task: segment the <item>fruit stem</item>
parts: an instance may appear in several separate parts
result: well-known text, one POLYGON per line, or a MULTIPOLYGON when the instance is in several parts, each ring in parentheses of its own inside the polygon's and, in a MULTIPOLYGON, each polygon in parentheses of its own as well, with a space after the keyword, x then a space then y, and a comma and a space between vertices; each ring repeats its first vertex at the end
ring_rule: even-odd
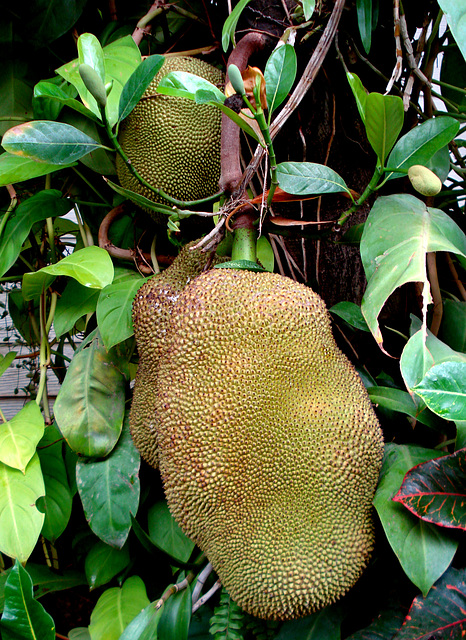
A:
POLYGON ((231 256, 233 261, 242 260, 247 260, 253 262, 257 262, 256 248, 257 236, 257 230, 255 226, 255 217, 251 211, 238 215, 234 223, 234 233, 231 256))

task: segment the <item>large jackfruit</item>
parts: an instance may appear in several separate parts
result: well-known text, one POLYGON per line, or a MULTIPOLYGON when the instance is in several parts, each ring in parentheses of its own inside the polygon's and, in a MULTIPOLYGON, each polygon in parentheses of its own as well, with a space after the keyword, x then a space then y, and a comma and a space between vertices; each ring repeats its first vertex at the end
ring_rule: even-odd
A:
POLYGON ((361 380, 333 340, 329 317, 321 298, 308 288, 280 275, 221 269, 203 273, 189 284, 173 306, 157 371, 156 425, 160 469, 170 510, 182 528, 206 554, 232 599, 246 611, 258 617, 284 620, 306 615, 334 602, 352 587, 367 565, 373 546, 372 502, 383 457, 382 433, 361 380))
MULTIPOLYGON (((158 94, 155 89, 162 77, 172 71, 185 71, 202 77, 217 85, 222 86, 223 75, 220 70, 198 59, 189 57, 167 57, 161 69, 146 90, 142 98, 120 127, 119 142, 138 173, 150 184, 178 200, 191 201, 207 197, 217 192, 220 173, 220 153, 221 111, 210 105, 199 105, 189 99, 158 94)), ((121 157, 117 155, 116 163, 119 180, 122 186, 148 198, 153 201, 163 201, 134 177, 121 157)), ((153 211, 147 210, 152 214, 157 218, 153 211)))
POLYGON ((191 242, 183 248, 172 264, 164 271, 155 275, 139 288, 134 300, 132 311, 133 324, 139 356, 139 363, 135 381, 130 417, 130 426, 133 439, 143 458, 155 468, 158 464, 155 423, 155 405, 158 362, 164 346, 168 322, 172 308, 181 292, 191 280, 200 274, 206 266, 209 260, 214 264, 222 259, 215 256, 212 260, 208 254, 190 248, 197 242, 191 242))

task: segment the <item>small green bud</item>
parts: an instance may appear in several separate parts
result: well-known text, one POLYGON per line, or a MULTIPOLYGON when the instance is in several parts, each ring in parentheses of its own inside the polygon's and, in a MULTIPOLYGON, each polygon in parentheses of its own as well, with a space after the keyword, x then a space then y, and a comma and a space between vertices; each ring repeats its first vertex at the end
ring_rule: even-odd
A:
POLYGON ((422 165, 412 165, 408 171, 408 176, 414 189, 424 196, 435 196, 441 191, 442 183, 436 174, 426 167, 422 165))
POLYGON ((244 82, 240 71, 236 65, 230 64, 228 68, 228 73, 229 79, 234 90, 241 95, 244 95, 245 91, 244 82))
POLYGON ((88 64, 81 64, 79 67, 79 73, 84 84, 87 89, 95 99, 100 106, 104 108, 107 102, 107 94, 105 86, 97 72, 88 64))

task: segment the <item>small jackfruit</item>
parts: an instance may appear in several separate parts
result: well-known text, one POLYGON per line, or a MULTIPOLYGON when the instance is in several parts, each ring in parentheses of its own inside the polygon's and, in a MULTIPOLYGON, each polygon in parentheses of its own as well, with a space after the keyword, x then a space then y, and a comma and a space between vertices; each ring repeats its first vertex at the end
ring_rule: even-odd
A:
MULTIPOLYGON (((139 363, 135 381, 130 417, 130 426, 132 437, 143 458, 156 469, 158 462, 155 421, 156 374, 160 355, 162 351, 171 310, 180 294, 190 281, 201 273, 210 259, 209 255, 200 251, 190 249, 196 242, 192 242, 184 247, 171 265, 161 273, 155 275, 139 288, 133 302, 132 313, 133 325, 139 357, 139 363)), ((214 256, 213 263, 225 260, 214 256)))
POLYGON ((159 464, 169 508, 182 529, 205 553, 231 598, 248 613, 261 618, 286 620, 310 614, 334 602, 354 585, 369 561, 374 541, 372 503, 384 450, 381 430, 360 377, 334 342, 328 313, 321 298, 307 287, 277 274, 221 269, 202 273, 187 286, 173 305, 156 371, 155 426, 159 451, 159 464))
MULTIPOLYGON (((223 75, 220 70, 198 59, 189 57, 167 57, 161 69, 150 84, 139 102, 120 127, 119 142, 136 170, 150 185, 163 190, 166 194, 179 200, 190 201, 207 197, 217 192, 220 175, 220 152, 221 112, 212 105, 200 105, 189 99, 158 94, 155 89, 162 77, 172 71, 185 71, 202 77, 219 86, 223 85, 223 75)), ((119 181, 123 187, 142 195, 155 202, 164 202, 134 177, 121 157, 117 156, 116 163, 119 181)), ((156 219, 158 215, 148 210, 156 219)))

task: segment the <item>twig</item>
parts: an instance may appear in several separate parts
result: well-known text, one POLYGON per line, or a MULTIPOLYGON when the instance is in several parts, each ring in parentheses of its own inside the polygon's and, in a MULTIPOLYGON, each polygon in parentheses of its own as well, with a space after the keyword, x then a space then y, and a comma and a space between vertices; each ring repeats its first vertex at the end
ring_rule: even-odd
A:
POLYGON ((210 590, 203 596, 197 600, 197 602, 193 605, 192 610, 192 614, 196 611, 212 597, 212 596, 222 585, 220 580, 217 580, 210 590))
POLYGON ((201 572, 199 575, 192 593, 192 598, 193 606, 199 598, 201 592, 207 578, 212 572, 213 568, 210 561, 201 572))
POLYGON ((399 0, 394 0, 394 6, 393 10, 394 18, 394 34, 396 50, 396 63, 390 79, 387 85, 385 93, 388 94, 391 90, 395 82, 398 81, 401 76, 402 70, 402 62, 403 64, 401 41, 400 35, 401 31, 400 27, 400 23, 399 0))

